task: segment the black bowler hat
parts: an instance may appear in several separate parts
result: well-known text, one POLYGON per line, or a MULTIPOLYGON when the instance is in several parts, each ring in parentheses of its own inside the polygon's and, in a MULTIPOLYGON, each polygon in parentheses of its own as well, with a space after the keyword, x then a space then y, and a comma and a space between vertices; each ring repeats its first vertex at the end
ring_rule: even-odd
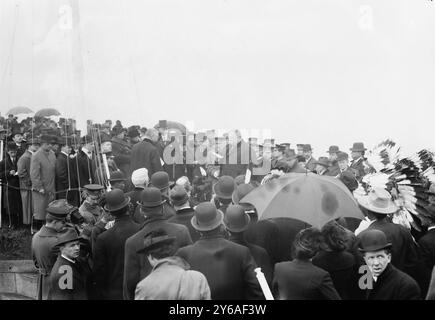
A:
POLYGON ((392 247, 392 243, 388 242, 385 234, 383 231, 375 229, 370 229, 362 232, 358 237, 360 241, 359 244, 359 251, 364 252, 373 252, 392 247))
POLYGON ((152 187, 146 187, 141 193, 141 200, 140 205, 146 208, 151 208, 160 207, 167 200, 162 200, 162 196, 161 192, 158 188, 152 187))
POLYGON ((120 210, 126 207, 130 202, 130 199, 127 195, 126 197, 123 191, 119 189, 114 189, 106 194, 106 204, 104 207, 105 210, 112 213, 113 212, 120 210))
POLYGON ((338 153, 340 151, 338 146, 334 145, 330 146, 328 151, 327 152, 331 154, 332 153, 338 153))

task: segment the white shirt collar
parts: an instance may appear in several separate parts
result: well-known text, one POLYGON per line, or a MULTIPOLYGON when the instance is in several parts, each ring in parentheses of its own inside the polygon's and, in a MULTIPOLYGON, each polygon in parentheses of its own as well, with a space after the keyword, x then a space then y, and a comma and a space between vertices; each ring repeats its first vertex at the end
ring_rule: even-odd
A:
POLYGON ((90 158, 91 158, 92 154, 89 150, 84 147, 82 147, 82 151, 90 158))
POLYGON ((61 254, 61 258, 62 257, 67 260, 73 263, 74 263, 76 262, 72 260, 65 256, 66 255, 61 254))
POLYGON ((28 150, 33 156, 34 152, 35 151, 28 150))
POLYGON ((62 151, 61 152, 61 153, 67 156, 68 158, 69 156, 66 152, 62 151))
POLYGON ((435 229, 435 226, 432 226, 428 228, 428 231, 434 229, 435 229))

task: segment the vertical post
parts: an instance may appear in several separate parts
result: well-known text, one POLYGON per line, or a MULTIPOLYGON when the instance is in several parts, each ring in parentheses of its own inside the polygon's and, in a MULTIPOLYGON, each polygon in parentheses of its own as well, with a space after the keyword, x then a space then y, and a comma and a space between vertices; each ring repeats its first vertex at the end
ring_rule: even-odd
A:
MULTIPOLYGON (((2 209, 1 205, 2 197, 2 186, 0 183, 0 230, 2 227, 2 209)), ((4 142, 3 140, 0 140, 0 159, 3 160, 3 156, 4 142)))

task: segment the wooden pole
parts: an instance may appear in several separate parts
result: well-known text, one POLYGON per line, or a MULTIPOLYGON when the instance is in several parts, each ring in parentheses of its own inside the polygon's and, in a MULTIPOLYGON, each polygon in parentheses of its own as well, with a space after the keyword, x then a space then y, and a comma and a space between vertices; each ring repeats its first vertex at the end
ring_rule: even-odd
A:
MULTIPOLYGON (((2 198, 2 186, 0 183, 0 230, 2 227, 2 214, 3 212, 1 204, 2 198)), ((0 159, 3 159, 4 140, 0 140, 0 159)))

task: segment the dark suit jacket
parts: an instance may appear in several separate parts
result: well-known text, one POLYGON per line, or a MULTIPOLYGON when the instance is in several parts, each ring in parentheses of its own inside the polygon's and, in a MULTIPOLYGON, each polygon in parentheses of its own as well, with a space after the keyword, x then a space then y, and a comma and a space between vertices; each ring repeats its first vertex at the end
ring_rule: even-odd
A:
POLYGON ((428 271, 431 272, 435 264, 435 229, 430 229, 424 236, 420 238, 418 242, 420 246, 422 258, 428 271))
POLYGON ((143 141, 134 145, 132 150, 131 157, 131 170, 132 172, 137 169, 142 168, 147 168, 149 177, 151 177, 155 172, 163 170, 160 160, 160 155, 158 150, 150 140, 144 139, 143 141))
MULTIPOLYGON (((64 190, 68 190, 69 186, 71 186, 71 188, 75 188, 73 181, 77 178, 73 176, 77 171, 74 168, 75 163, 66 155, 60 152, 56 160, 56 191, 58 192, 64 190)), ((58 199, 66 199, 66 191, 57 194, 58 199)))
POLYGON ((419 285, 409 276, 396 268, 390 263, 384 271, 373 284, 373 290, 367 290, 366 294, 367 300, 421 300, 419 285))
POLYGON ((5 159, 1 161, 0 162, 0 178, 4 183, 9 185, 10 186, 18 188, 20 187, 19 179, 18 175, 10 175, 10 171, 15 170, 15 172, 18 172, 17 167, 18 158, 16 157, 15 156, 15 161, 13 163, 9 155, 10 154, 6 154, 5 159))
POLYGON ((203 237, 195 243, 186 247, 179 249, 176 255, 180 256, 190 264, 192 270, 198 271, 204 274, 210 287, 211 295, 211 300, 236 300, 245 299, 249 300, 256 299, 264 299, 264 297, 255 274, 254 270, 257 266, 248 248, 224 239, 222 235, 215 235, 203 237))
POLYGON ((189 207, 190 208, 186 208, 176 211, 176 215, 169 219, 168 218, 168 222, 180 224, 186 226, 189 231, 192 241, 195 242, 200 238, 200 236, 199 232, 194 229, 191 223, 191 220, 194 215, 195 211, 193 208, 189 207))
POLYGON ((260 246, 266 250, 271 260, 272 265, 280 261, 281 257, 277 234, 279 234, 279 228, 273 221, 269 220, 262 220, 255 222, 251 223, 247 229, 244 234, 245 240, 250 243, 260 246))
POLYGON ((123 300, 124 257, 125 243, 128 238, 139 231, 139 225, 133 222, 130 216, 126 215, 116 219, 113 227, 99 235, 96 241, 94 251, 94 261, 93 276, 95 280, 97 291, 99 291, 102 299, 110 299, 123 300))
POLYGON ((123 285, 123 295, 125 300, 130 300, 134 299, 135 291, 137 283, 146 277, 151 272, 152 268, 147 258, 144 254, 138 254, 137 251, 143 248, 143 241, 146 234, 153 230, 161 228, 169 235, 176 237, 175 244, 176 249, 183 247, 192 243, 188 229, 182 225, 167 222, 164 218, 150 218, 145 221, 142 226, 140 231, 128 238, 125 244, 124 274, 123 285))
POLYGON ((96 168, 95 167, 94 161, 87 156, 84 152, 80 150, 78 153, 76 161, 78 162, 78 167, 79 179, 80 187, 82 187, 87 184, 93 183, 97 183, 95 177, 96 168))
POLYGON ((363 158, 361 158, 356 162, 352 160, 350 167, 350 168, 354 170, 356 178, 359 181, 361 181, 363 176, 365 175, 365 172, 363 162, 364 162, 363 158))
POLYGON ((341 300, 339 295, 334 287, 331 277, 328 272, 315 266, 310 261, 292 260, 294 261, 277 263, 275 266, 274 276, 272 290, 276 299, 285 300, 341 300))
POLYGON ((50 287, 48 295, 48 300, 88 300, 87 289, 87 277, 89 276, 88 271, 83 264, 79 260, 73 263, 63 258, 60 253, 51 271, 50 277, 49 279, 50 283, 50 287), (66 288, 60 288, 59 281, 62 276, 66 277, 67 272, 71 272, 72 280, 72 289, 66 288), (62 266, 63 268, 59 270, 62 266), (72 271, 65 271, 70 270, 72 271))

